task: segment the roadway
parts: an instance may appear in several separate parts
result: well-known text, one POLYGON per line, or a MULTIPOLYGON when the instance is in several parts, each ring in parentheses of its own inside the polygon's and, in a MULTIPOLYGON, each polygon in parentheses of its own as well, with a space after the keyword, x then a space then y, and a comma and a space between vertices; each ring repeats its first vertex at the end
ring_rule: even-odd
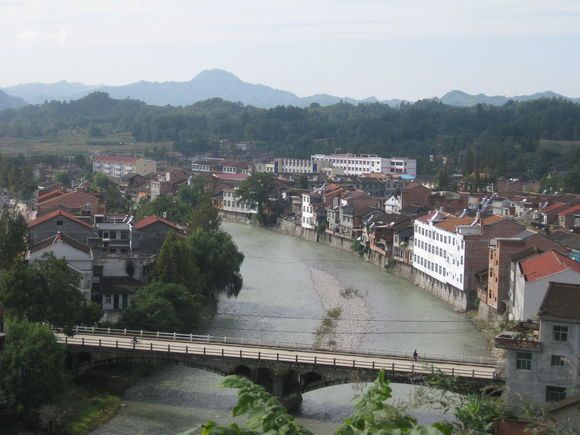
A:
POLYGON ((486 363, 480 364, 472 362, 454 361, 450 360, 442 361, 421 358, 416 362, 409 358, 361 354, 323 350, 290 349, 286 347, 281 347, 205 342, 201 340, 170 339, 142 336, 135 343, 132 336, 91 333, 87 332, 76 334, 72 337, 56 332, 55 336, 59 342, 73 345, 114 350, 133 350, 141 352, 161 352, 171 354, 185 354, 218 358, 236 358, 242 360, 269 360, 297 364, 314 365, 373 370, 383 369, 406 373, 428 374, 438 370, 444 375, 493 380, 498 378, 496 364, 486 363))

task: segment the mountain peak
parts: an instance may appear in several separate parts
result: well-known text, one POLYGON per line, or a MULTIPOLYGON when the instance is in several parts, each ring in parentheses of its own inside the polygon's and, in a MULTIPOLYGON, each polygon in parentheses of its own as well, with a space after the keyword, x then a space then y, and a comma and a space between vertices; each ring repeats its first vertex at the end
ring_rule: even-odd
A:
POLYGON ((237 76, 230 72, 220 69, 207 69, 209 70, 204 70, 197 74, 192 81, 195 80, 210 80, 229 81, 242 82, 237 76))

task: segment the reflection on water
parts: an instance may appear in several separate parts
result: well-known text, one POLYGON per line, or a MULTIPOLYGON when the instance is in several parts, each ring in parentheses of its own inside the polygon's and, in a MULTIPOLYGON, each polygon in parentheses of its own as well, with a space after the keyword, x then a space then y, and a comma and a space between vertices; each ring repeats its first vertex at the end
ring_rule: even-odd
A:
MULTIPOLYGON (((350 254, 321 245, 296 239, 251 226, 228 223, 224 224, 246 256, 242 269, 244 287, 238 299, 221 299, 217 315, 208 332, 212 334, 306 343, 313 343, 313 331, 319 324, 323 309, 310 279, 309 268, 314 266, 329 273, 345 286, 357 288, 365 297, 373 318, 370 335, 366 336, 361 347, 388 350, 411 351, 460 355, 486 355, 484 340, 471 324, 437 299, 406 281, 385 273, 350 254)), ((115 418, 94 433, 99 434, 162 434, 195 433, 201 424, 210 419, 222 422, 232 421, 230 410, 236 400, 236 391, 217 388, 221 377, 205 371, 173 365, 168 365, 129 390, 126 395, 126 405, 115 418)), ((306 393, 298 418, 316 434, 332 433, 341 421, 352 412, 352 400, 357 392, 352 385, 340 385, 306 393)), ((415 414, 420 421, 427 423, 440 418, 434 411, 424 410, 415 414)), ((394 399, 405 399, 412 387, 403 385, 394 385, 394 399)))

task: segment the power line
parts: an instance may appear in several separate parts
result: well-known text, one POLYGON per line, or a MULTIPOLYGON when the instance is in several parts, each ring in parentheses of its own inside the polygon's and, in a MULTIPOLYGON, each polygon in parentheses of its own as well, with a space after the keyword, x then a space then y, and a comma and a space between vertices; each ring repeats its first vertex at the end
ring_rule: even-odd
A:
POLYGON ((246 256, 245 259, 261 259, 272 262, 277 263, 285 264, 298 263, 310 261, 325 262, 352 262, 352 259, 336 259, 314 258, 300 258, 292 260, 285 260, 275 259, 270 257, 258 256, 246 256))
MULTIPOLYGON (((470 322, 466 320, 427 320, 391 319, 354 319, 350 318, 346 319, 338 318, 340 319, 331 319, 337 321, 369 322, 381 322, 404 323, 462 323, 467 324, 470 322)), ((301 320, 315 320, 319 321, 323 318, 317 317, 285 316, 255 314, 246 314, 230 312, 217 312, 218 315, 228 315, 240 317, 267 318, 301 320)))
MULTIPOLYGON (((384 331, 352 332, 333 332, 332 335, 386 335, 393 334, 391 335, 402 334, 422 335, 455 334, 474 331, 470 329, 458 329, 456 330, 432 331, 384 331)), ((285 333, 308 334, 316 334, 312 331, 284 330, 260 329, 219 326, 213 326, 212 329, 219 329, 243 331, 262 332, 285 333)))

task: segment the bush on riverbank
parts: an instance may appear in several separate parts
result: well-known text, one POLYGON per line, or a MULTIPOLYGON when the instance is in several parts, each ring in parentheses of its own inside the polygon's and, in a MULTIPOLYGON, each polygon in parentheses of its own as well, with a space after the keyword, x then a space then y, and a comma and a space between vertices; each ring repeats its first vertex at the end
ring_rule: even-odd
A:
POLYGON ((68 435, 83 435, 87 434, 109 420, 116 415, 122 404, 122 398, 109 394, 105 394, 101 396, 88 398, 81 401, 79 405, 80 411, 78 418, 64 428, 64 433, 68 435))

